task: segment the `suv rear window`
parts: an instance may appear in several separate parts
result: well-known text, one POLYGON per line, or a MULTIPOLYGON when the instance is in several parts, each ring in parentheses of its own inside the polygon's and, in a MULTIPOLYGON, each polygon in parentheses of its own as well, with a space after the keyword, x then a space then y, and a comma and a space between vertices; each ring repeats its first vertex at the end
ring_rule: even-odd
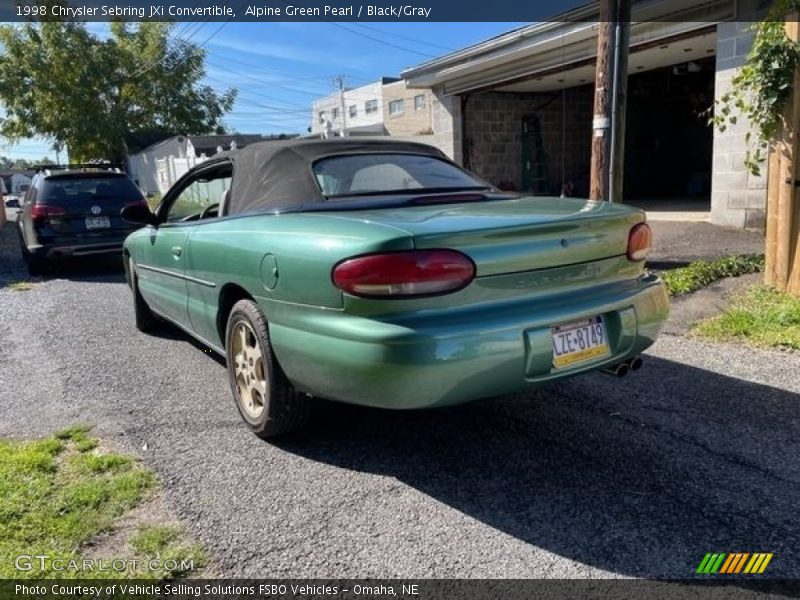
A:
POLYGON ((376 195, 414 191, 449 191, 487 189, 488 185, 459 168, 449 163, 431 156, 419 155, 386 153, 340 156, 320 160, 313 164, 314 173, 323 194, 329 198, 376 195))
POLYGON ((137 201, 143 197, 141 192, 127 176, 53 176, 46 179, 42 193, 39 197, 40 202, 49 203, 83 201, 89 200, 98 202, 119 200, 129 202, 137 201))

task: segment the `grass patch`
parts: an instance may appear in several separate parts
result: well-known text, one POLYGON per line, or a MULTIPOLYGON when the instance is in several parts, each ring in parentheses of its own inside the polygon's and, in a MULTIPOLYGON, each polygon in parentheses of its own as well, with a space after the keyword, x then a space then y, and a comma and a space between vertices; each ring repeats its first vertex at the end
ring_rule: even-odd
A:
POLYGON ((696 261, 687 266, 662 272, 661 277, 665 284, 670 295, 678 295, 693 292, 717 280, 728 277, 735 277, 746 274, 764 271, 764 255, 744 255, 732 256, 713 261, 696 261))
POLYGON ((754 346, 795 350, 800 349, 800 299, 765 286, 753 286, 732 300, 730 306, 721 314, 700 323, 692 330, 692 334, 716 341, 731 341, 744 342, 754 346))
POLYGON ((19 292, 29 291, 35 288, 36 283, 29 281, 19 281, 10 283, 7 287, 12 291, 19 292))
POLYGON ((182 565, 191 562, 195 568, 206 564, 207 558, 201 544, 185 542, 182 528, 175 526, 153 525, 145 525, 140 527, 130 540, 130 544, 138 556, 142 556, 149 561, 156 560, 162 564, 176 563, 178 569, 154 571, 151 573, 161 579, 183 576, 189 573, 180 569, 182 565))
MULTIPOLYGON (((131 456, 99 451, 97 440, 89 436, 90 427, 79 425, 61 431, 46 439, 22 442, 0 440, 0 578, 169 577, 183 574, 179 572, 146 571, 140 567, 121 572, 88 572, 62 568, 70 561, 83 561, 83 550, 96 535, 114 530, 118 519, 153 495, 157 485, 156 475, 131 456), (31 570, 18 571, 15 567, 15 557, 44 555, 49 558, 42 570, 37 560, 31 570), (61 569, 53 562, 61 560, 61 569)), ((137 539, 137 544, 129 543, 131 556, 102 556, 105 561, 141 559, 155 557, 174 559, 179 563, 195 557, 194 567, 199 568, 205 559, 200 547, 182 542, 179 530, 172 528, 170 535, 150 536, 150 545, 137 539)))

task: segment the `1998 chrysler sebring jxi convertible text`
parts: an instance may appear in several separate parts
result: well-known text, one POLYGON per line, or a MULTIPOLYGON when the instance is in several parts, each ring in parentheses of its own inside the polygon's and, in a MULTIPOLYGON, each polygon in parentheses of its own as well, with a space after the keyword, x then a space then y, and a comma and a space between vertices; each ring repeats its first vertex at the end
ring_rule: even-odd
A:
POLYGON ((519 196, 501 192, 455 165, 430 146, 400 141, 342 138, 255 144, 230 153, 219 154, 190 171, 166 195, 154 215, 138 204, 123 209, 124 219, 147 226, 128 236, 124 248, 128 279, 133 291, 137 328, 147 330, 159 316, 170 321, 226 357, 231 386, 240 414, 258 436, 269 437, 302 425, 313 396, 359 404, 398 409, 443 406, 506 393, 602 367, 620 372, 640 366, 638 355, 654 341, 668 314, 668 299, 661 280, 643 270, 652 240, 643 212, 626 206, 581 200, 519 196))

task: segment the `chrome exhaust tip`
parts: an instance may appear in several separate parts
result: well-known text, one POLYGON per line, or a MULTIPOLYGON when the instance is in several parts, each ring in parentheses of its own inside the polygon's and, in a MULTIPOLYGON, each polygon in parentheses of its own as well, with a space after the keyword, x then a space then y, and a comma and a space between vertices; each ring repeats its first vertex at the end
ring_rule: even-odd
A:
POLYGON ((609 375, 614 376, 620 378, 626 376, 629 372, 630 369, 628 363, 624 362, 615 365, 611 365, 600 370, 609 375))
POLYGON ((632 358, 629 362, 629 367, 631 372, 639 370, 643 365, 643 361, 641 357, 637 356, 632 358))

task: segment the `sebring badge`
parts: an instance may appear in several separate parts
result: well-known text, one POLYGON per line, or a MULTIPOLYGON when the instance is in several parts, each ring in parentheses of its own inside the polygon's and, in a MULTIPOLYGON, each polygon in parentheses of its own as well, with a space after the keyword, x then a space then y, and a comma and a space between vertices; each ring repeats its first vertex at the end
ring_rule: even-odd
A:
POLYGON ((90 209, 91 213, 94 215, 99 215, 102 211, 101 207, 98 205, 93 205, 90 209))

